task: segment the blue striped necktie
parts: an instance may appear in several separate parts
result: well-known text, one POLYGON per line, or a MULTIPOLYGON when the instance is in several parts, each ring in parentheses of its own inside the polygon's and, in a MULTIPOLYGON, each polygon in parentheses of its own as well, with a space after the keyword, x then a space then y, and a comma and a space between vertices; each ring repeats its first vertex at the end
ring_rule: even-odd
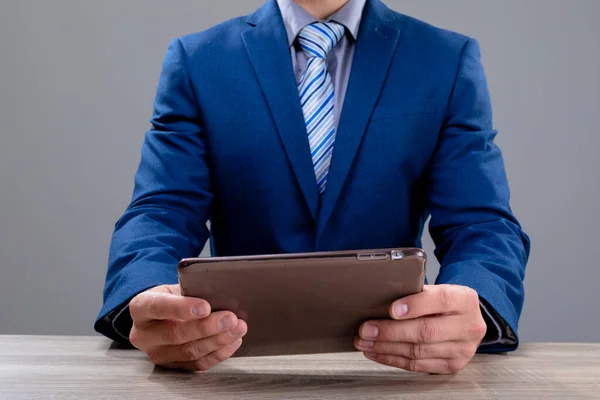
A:
POLYGON ((326 57, 344 35, 346 29, 341 25, 334 22, 318 22, 305 26, 299 33, 297 40, 308 59, 306 69, 298 85, 299 95, 306 126, 319 194, 322 196, 325 191, 335 138, 334 101, 334 86, 326 64, 326 57))

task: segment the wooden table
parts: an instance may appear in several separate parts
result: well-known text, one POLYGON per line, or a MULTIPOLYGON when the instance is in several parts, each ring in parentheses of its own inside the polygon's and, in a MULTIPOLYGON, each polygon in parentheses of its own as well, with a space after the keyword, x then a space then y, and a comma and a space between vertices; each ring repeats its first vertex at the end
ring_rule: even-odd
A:
POLYGON ((285 357, 247 358, 233 359, 206 373, 185 373, 168 371, 154 367, 138 350, 118 349, 107 340, 97 337, 56 337, 0 336, 0 400, 17 399, 53 399, 70 400, 105 399, 150 400, 173 399, 237 399, 244 398, 269 399, 501 399, 600 399, 600 344, 524 344, 518 352, 507 355, 478 355, 465 370, 454 376, 435 376, 405 372, 375 364, 365 359, 358 353, 285 357))

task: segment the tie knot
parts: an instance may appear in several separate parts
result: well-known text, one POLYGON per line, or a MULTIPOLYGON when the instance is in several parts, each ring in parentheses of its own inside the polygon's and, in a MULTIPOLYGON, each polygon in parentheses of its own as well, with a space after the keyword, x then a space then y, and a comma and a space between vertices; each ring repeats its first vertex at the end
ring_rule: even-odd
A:
POLYGON ((344 35, 345 29, 341 24, 334 22, 315 22, 304 27, 300 32, 297 39, 302 49, 308 58, 317 57, 325 59, 329 53, 344 35))

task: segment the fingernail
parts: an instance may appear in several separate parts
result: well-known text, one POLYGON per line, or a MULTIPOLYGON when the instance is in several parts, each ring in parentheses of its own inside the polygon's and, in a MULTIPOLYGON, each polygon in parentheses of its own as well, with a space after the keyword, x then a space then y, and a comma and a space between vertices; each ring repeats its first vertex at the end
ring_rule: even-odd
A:
POLYGON ((221 331, 229 329, 235 326, 236 322, 232 316, 226 316, 221 319, 218 324, 218 327, 221 331))
POLYGON ((209 313, 208 307, 204 304, 195 304, 192 308, 192 313, 197 316, 202 317, 204 317, 208 315, 209 313))
POLYGON ((236 337, 242 335, 244 330, 243 323, 238 323, 238 325, 234 328, 228 331, 228 334, 232 337, 236 337))
POLYGON ((408 311, 408 306, 405 304, 401 303, 397 303, 393 305, 392 309, 392 313, 395 318, 399 318, 405 315, 408 311))
POLYGON ((367 352, 364 353, 364 354, 366 358, 370 359, 371 360, 376 360, 377 356, 377 353, 367 352))
POLYGON ((358 343, 358 347, 363 348, 371 348, 374 346, 374 342, 373 341, 360 339, 358 343))
POLYGON ((376 326, 370 325, 364 325, 361 332, 361 337, 365 339, 373 339, 377 338, 379 334, 379 330, 376 326))

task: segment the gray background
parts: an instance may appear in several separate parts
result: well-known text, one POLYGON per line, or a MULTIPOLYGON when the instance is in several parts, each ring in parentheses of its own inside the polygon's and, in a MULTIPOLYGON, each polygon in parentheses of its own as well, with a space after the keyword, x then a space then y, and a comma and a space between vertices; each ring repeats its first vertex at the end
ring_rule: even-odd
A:
MULTIPOLYGON (((172 37, 207 28, 225 19, 252 11, 261 4, 261 0, 178 0, 114 0, 92 1, 64 0, 2 0, 0 12, 0 334, 89 334, 100 305, 109 241, 113 225, 129 201, 143 135, 146 130, 164 52, 172 37)), ((600 109, 600 1, 596 0, 436 0, 387 0, 393 9, 475 37, 480 41, 494 105, 499 144, 503 147, 513 194, 513 207, 534 243, 526 281, 526 303, 520 326, 524 341, 600 341, 600 270, 597 266, 597 242, 600 235, 599 137, 596 120, 600 109)), ((430 274, 437 270, 432 262, 430 274)))

